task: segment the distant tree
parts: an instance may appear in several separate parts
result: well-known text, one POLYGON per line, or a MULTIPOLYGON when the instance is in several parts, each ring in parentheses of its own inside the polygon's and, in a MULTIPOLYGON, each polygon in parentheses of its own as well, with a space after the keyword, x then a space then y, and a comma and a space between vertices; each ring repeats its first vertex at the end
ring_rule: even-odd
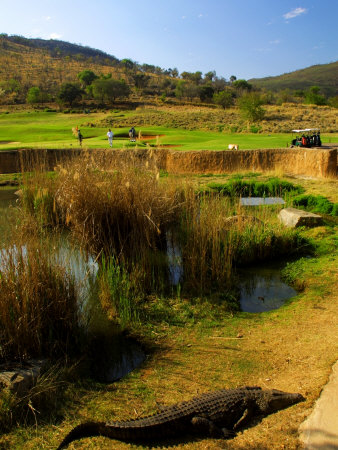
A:
POLYGON ((61 86, 61 87, 57 97, 60 102, 64 104, 69 104, 70 108, 76 100, 81 98, 83 91, 78 85, 71 83, 66 83, 61 86))
POLYGON ((204 82, 209 82, 213 81, 216 76, 216 71, 210 71, 204 74, 204 82))
POLYGON ((179 80, 176 86, 175 91, 175 96, 180 99, 184 96, 184 90, 186 83, 184 80, 179 80))
POLYGON ((99 77, 92 71, 90 70, 83 70, 77 74, 77 78, 79 79, 82 84, 83 89, 84 88, 92 84, 93 81, 99 77))
POLYGON ((186 71, 185 71, 181 73, 181 78, 184 80, 191 80, 191 73, 186 71))
POLYGON ((177 78, 179 76, 179 72, 177 68, 173 68, 171 71, 171 75, 173 78, 177 78))
POLYGON ((165 77, 159 86, 162 92, 163 90, 166 96, 166 97, 171 96, 175 96, 175 89, 177 85, 177 84, 176 80, 166 78, 165 77))
POLYGON ((16 79, 13 78, 9 79, 7 83, 8 89, 9 92, 14 93, 12 92, 18 93, 21 91, 21 87, 20 82, 16 79))
POLYGON ((324 105, 328 104, 326 99, 323 95, 319 94, 320 90, 320 87, 316 86, 311 86, 308 91, 305 92, 305 103, 310 104, 320 105, 324 105))
POLYGON ((304 90, 300 89, 294 91, 294 96, 299 98, 303 98, 305 97, 305 93, 304 90))
POLYGON ((214 89, 212 86, 208 85, 204 85, 200 87, 199 94, 200 99, 202 102, 209 101, 213 98, 214 93, 214 89))
POLYGON ((155 66, 153 65, 146 64, 142 64, 140 67, 140 68, 143 72, 154 73, 155 73, 155 66))
POLYGON ((290 89, 286 88, 278 92, 278 96, 277 101, 278 104, 289 103, 293 101, 294 99, 292 93, 290 89))
POLYGON ((231 84, 232 83, 237 80, 237 77, 233 75, 231 75, 229 81, 230 79, 231 84))
POLYGON ((232 93, 229 91, 224 90, 222 91, 214 94, 213 97, 214 102, 219 105, 224 109, 228 108, 232 106, 234 102, 232 93))
POLYGON ((117 97, 118 98, 123 97, 127 97, 130 93, 130 89, 124 80, 108 79, 107 80, 101 79, 97 79, 92 83, 93 88, 92 92, 94 97, 95 98, 102 102, 106 101, 110 103, 115 101, 117 97))
POLYGON ((180 80, 177 84, 175 90, 175 96, 178 98, 187 98, 191 100, 192 100, 197 97, 199 97, 200 92, 200 88, 194 84, 193 83, 182 80, 180 80))
POLYGON ((184 80, 189 81, 190 81, 195 84, 199 84, 201 82, 202 78, 202 72, 198 71, 194 72, 195 73, 187 72, 186 71, 181 73, 181 76, 184 80))
POLYGON ((126 59, 121 60, 121 64, 125 69, 127 71, 133 71, 136 67, 137 66, 136 62, 135 62, 130 59, 124 58, 126 59))
POLYGON ((249 91, 252 89, 252 85, 245 80, 243 79, 238 79, 240 80, 233 81, 232 84, 237 90, 244 90, 249 91))
POLYGON ((219 77, 215 76, 212 84, 214 88, 215 92, 219 92, 223 90, 224 90, 227 85, 227 83, 224 77, 219 77))
POLYGON ((164 72, 162 68, 158 66, 156 66, 155 69, 154 73, 158 75, 164 74, 162 73, 164 72))
POLYGON ((102 74, 101 72, 100 77, 100 79, 105 79, 103 80, 111 79, 112 77, 112 73, 102 74))
POLYGON ((42 95, 41 97, 41 92, 39 87, 32 87, 28 90, 26 98, 26 102, 31 104, 38 103, 41 101, 42 95))
POLYGON ((192 83, 187 83, 184 88, 183 96, 187 98, 191 101, 195 98, 198 98, 200 94, 200 90, 198 86, 192 83))
POLYGON ((243 117, 250 122, 256 122, 261 121, 264 117, 265 111, 262 107, 263 101, 260 95, 256 92, 251 92, 242 95, 238 101, 240 110, 243 117))
POLYGON ((328 102, 330 106, 335 107, 333 108, 338 108, 338 96, 334 96, 336 97, 331 97, 328 102))
POLYGON ((139 89, 145 88, 147 86, 149 79, 150 81, 150 76, 147 75, 142 73, 137 73, 133 75, 132 76, 133 80, 136 88, 139 89))

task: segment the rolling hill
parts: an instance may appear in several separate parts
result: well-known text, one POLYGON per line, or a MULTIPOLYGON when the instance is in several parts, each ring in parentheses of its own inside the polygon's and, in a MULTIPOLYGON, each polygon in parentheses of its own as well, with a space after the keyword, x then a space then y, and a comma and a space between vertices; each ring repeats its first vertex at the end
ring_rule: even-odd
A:
POLYGON ((334 96, 338 95, 338 61, 327 64, 316 65, 303 69, 273 77, 268 77, 257 79, 252 79, 248 81, 258 87, 274 91, 279 91, 284 89, 299 90, 307 89, 311 86, 315 85, 320 87, 322 93, 328 96, 334 96))
MULTIPOLYGON (((97 74, 103 76, 124 79, 129 85, 134 86, 137 94, 138 83, 145 81, 145 85, 150 85, 148 95, 153 96, 164 94, 174 96, 174 90, 179 79, 173 73, 154 65, 140 64, 127 59, 121 60, 100 50, 59 40, 32 39, 14 35, 0 34, 0 103, 24 103, 28 89, 33 86, 38 86, 43 91, 55 98, 61 84, 69 82, 76 82, 78 72, 85 70, 91 70, 97 74), (131 63, 131 69, 127 67, 126 62, 131 63)), ((252 85, 272 91, 279 91, 287 88, 293 91, 306 89, 315 85, 320 87, 322 93, 329 97, 338 95, 338 61, 333 63, 317 65, 278 76, 248 80, 252 85)), ((223 77, 223 87, 230 86, 230 82, 225 82, 223 77)), ((148 94, 144 90, 142 94, 148 94)))

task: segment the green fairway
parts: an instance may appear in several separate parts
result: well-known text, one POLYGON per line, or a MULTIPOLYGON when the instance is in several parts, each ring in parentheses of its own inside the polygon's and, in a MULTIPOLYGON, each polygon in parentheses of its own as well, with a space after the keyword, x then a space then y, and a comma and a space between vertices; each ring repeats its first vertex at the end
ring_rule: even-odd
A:
MULTIPOLYGON (((0 113, 0 150, 7 150, 25 148, 75 148, 79 146, 77 138, 72 134, 72 129, 78 126, 84 137, 83 146, 90 148, 109 148, 106 133, 109 128, 96 127, 95 123, 107 117, 107 113, 75 114, 66 114, 54 112, 33 111, 11 113, 0 113)), ((291 133, 261 134, 246 133, 228 134, 222 132, 192 131, 176 128, 169 128, 157 126, 136 127, 137 136, 140 131, 143 137, 135 143, 129 142, 127 127, 121 128, 116 128, 112 125, 114 135, 113 148, 156 146, 167 146, 179 150, 226 150, 229 144, 238 144, 240 149, 277 148, 284 148, 290 145, 292 137, 291 133)), ((322 136, 323 142, 338 141, 338 135, 322 136)))

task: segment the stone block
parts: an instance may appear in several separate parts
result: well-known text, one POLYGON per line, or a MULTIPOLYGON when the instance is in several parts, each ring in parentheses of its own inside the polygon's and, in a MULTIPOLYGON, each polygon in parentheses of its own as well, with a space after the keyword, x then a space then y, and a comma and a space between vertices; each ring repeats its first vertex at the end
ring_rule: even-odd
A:
POLYGON ((311 227, 319 226, 323 224, 323 220, 321 216, 316 214, 301 210, 293 208, 285 208, 280 211, 279 216, 280 221, 286 226, 294 228, 302 226, 311 227))

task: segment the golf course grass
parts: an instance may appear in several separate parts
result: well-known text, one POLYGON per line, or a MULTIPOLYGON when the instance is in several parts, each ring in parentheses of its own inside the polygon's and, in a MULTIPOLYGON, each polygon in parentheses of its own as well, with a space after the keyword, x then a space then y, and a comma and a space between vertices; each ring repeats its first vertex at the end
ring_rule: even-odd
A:
MULTIPOLYGON (((33 111, 7 112, 0 113, 0 151, 24 148, 75 148, 79 146, 78 140, 71 130, 76 127, 80 127, 83 138, 83 147, 92 148, 108 148, 107 133, 108 127, 98 126, 108 117, 112 123, 110 127, 114 133, 113 148, 120 148, 129 147, 162 146, 171 147, 177 150, 222 150, 227 149, 229 144, 238 144, 240 149, 277 148, 284 148, 291 144, 292 133, 257 134, 253 133, 235 133, 229 134, 222 132, 199 131, 165 127, 161 126, 148 126, 136 127, 137 135, 141 134, 136 143, 129 142, 127 127, 114 127, 114 117, 119 117, 118 113, 107 113, 103 112, 87 114, 66 114, 58 112, 33 111)), ((323 143, 338 140, 338 135, 329 134, 322 136, 323 143)), ((133 125, 131 116, 130 126, 133 125)))

